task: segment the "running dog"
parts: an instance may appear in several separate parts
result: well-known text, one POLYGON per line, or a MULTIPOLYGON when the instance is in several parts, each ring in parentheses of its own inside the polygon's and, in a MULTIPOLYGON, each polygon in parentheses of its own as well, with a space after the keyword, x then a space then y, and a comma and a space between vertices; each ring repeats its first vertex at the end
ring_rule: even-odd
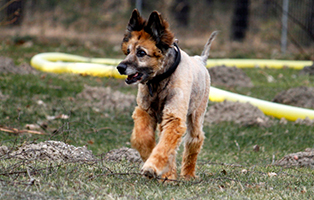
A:
POLYGON ((182 164, 181 175, 187 179, 195 178, 195 169, 197 157, 201 149, 205 137, 202 129, 204 117, 209 97, 210 83, 210 77, 205 65, 208 57, 211 44, 217 33, 213 32, 200 56, 191 57, 181 50, 175 42, 174 35, 169 29, 169 25, 156 10, 151 13, 148 20, 145 20, 136 9, 132 13, 121 46, 122 50, 126 57, 117 67, 120 74, 127 75, 125 82, 128 84, 138 84, 137 105, 132 116, 134 120, 134 126, 131 138, 131 145, 139 152, 144 163, 141 172, 145 177, 152 178, 160 177, 167 179, 177 179, 176 152, 183 136, 184 146, 184 150, 182 164), (159 132, 159 140, 157 144, 155 138, 155 131, 158 126, 159 132))

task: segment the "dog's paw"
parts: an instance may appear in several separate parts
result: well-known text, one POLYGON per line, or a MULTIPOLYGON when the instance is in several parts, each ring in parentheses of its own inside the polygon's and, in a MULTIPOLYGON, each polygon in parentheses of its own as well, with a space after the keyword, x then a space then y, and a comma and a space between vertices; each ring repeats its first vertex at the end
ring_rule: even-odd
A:
POLYGON ((143 169, 141 170, 141 174, 150 179, 158 177, 157 176, 157 174, 153 169, 149 168, 147 169, 143 169))
POLYGON ((141 174, 150 179, 155 178, 157 178, 158 174, 157 176, 157 171, 155 167, 151 165, 149 165, 145 163, 142 169, 141 170, 141 174))

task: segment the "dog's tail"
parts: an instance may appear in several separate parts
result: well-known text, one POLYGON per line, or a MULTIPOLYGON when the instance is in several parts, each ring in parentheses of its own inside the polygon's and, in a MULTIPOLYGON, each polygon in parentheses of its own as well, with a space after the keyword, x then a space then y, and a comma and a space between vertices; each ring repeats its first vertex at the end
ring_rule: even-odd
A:
POLYGON ((208 57, 210 52, 210 47, 212 42, 215 38, 218 33, 218 31, 214 31, 210 36, 210 37, 207 42, 201 55, 201 58, 204 63, 206 63, 208 57))

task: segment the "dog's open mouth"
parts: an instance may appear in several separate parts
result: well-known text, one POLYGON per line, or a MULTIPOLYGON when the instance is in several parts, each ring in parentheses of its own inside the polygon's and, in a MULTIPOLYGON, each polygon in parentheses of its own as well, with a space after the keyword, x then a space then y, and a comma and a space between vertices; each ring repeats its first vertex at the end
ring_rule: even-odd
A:
POLYGON ((124 81, 128 84, 131 84, 141 80, 143 75, 142 73, 137 72, 137 73, 129 75, 128 76, 126 80, 124 81))

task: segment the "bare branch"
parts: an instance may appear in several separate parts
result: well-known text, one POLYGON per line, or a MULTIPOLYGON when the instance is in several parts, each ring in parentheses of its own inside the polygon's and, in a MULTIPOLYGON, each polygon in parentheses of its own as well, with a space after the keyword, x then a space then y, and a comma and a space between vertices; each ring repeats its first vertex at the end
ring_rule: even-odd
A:
POLYGON ((20 130, 16 128, 5 127, 5 126, 0 125, 0 131, 2 131, 16 134, 27 133, 34 134, 45 135, 45 133, 37 131, 31 130, 20 130))

